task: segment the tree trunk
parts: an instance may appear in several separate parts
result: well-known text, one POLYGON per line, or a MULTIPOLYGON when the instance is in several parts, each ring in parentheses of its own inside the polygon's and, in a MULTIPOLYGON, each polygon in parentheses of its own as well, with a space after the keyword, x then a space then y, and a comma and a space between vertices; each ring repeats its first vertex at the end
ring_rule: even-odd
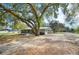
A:
POLYGON ((40 34, 40 27, 34 26, 36 27, 32 28, 32 32, 35 36, 39 36, 40 34))
POLYGON ((36 32, 35 36, 39 36, 40 34, 39 28, 36 32))

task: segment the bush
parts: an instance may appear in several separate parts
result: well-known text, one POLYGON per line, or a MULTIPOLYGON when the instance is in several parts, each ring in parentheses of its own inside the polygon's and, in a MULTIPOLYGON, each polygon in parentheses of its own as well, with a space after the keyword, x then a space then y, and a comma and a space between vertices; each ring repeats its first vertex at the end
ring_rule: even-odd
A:
POLYGON ((75 30, 75 33, 79 33, 79 28, 78 26, 75 30))
POLYGON ((49 26, 50 24, 50 27, 54 33, 57 32, 64 32, 65 31, 65 27, 64 24, 60 23, 57 21, 52 21, 54 22, 50 22, 49 26))

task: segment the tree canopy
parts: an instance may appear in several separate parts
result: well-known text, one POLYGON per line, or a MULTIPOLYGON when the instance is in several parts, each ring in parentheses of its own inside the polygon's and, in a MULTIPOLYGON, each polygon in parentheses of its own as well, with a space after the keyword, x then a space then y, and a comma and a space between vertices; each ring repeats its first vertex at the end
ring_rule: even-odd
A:
POLYGON ((33 33, 33 34, 38 35, 39 35, 40 30, 39 30, 42 25, 41 25, 45 19, 47 19, 51 22, 50 20, 53 20, 58 18, 59 12, 59 8, 60 8, 65 16, 64 20, 70 22, 70 24, 73 24, 75 22, 70 20, 76 19, 75 18, 77 14, 78 8, 79 10, 78 4, 74 4, 64 3, 50 3, 46 4, 42 3, 34 3, 36 4, 28 3, 21 3, 23 4, 17 3, 2 3, 4 4, 0 4, 0 18, 1 16, 0 20, 0 24, 4 25, 8 23, 6 22, 13 22, 11 23, 15 25, 16 23, 16 26, 12 28, 18 28, 16 27, 20 28, 22 27, 18 27, 22 25, 18 23, 20 22, 20 21, 25 23, 27 25, 26 28, 27 26, 30 27, 33 33), (76 6, 72 8, 71 9, 69 5, 74 6, 76 6), (53 18, 50 18, 51 17, 53 18))

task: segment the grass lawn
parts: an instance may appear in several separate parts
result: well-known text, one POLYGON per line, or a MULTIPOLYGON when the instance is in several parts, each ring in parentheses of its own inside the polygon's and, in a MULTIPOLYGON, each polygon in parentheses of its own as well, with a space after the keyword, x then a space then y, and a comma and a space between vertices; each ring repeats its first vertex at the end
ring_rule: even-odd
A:
POLYGON ((18 32, 13 32, 3 31, 1 32, 0 30, 0 35, 12 35, 21 34, 18 32))
POLYGON ((0 43, 6 43, 16 39, 20 37, 19 36, 18 34, 20 33, 16 32, 12 32, 4 31, 0 31, 0 43))

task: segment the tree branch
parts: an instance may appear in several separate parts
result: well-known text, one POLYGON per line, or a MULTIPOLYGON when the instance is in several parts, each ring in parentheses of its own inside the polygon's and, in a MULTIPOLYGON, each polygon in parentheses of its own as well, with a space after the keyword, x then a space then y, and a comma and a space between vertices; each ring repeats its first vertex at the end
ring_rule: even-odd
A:
POLYGON ((30 26, 26 19, 23 18, 18 15, 14 12, 13 12, 9 9, 4 6, 0 3, 0 7, 4 8, 2 9, 9 13, 21 20, 21 21, 26 23, 28 26, 32 28, 32 26, 30 26))
POLYGON ((43 10, 40 17, 41 19, 42 17, 48 8, 49 7, 50 7, 48 3, 47 5, 43 10))
POLYGON ((35 8, 31 3, 26 3, 31 7, 33 14, 34 12, 34 14, 37 20, 38 17, 37 12, 35 8))

